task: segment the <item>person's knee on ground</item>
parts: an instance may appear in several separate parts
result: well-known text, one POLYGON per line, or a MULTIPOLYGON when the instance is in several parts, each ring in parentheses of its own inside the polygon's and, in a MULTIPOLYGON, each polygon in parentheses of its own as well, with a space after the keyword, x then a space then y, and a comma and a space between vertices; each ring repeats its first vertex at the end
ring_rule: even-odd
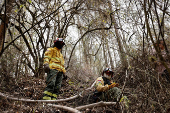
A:
POLYGON ((119 101, 121 94, 121 90, 119 88, 115 87, 109 90, 108 91, 108 97, 114 101, 119 101))

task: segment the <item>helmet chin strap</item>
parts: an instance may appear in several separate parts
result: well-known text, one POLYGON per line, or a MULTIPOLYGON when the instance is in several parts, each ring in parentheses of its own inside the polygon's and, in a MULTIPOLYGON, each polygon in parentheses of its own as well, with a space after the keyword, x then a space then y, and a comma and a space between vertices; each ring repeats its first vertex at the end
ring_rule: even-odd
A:
POLYGON ((103 76, 107 78, 107 79, 111 79, 111 76, 110 76, 105 73, 104 74, 103 76))

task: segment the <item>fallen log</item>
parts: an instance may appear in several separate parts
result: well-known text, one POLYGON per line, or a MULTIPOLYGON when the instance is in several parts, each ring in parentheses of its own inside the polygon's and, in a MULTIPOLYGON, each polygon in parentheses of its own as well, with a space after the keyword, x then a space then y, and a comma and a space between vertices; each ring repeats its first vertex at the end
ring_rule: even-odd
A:
POLYGON ((52 103, 63 102, 72 100, 79 97, 79 95, 75 95, 75 96, 64 99, 52 100, 34 100, 22 98, 17 97, 19 98, 17 98, 10 95, 6 95, 6 94, 0 92, 0 96, 3 97, 4 97, 11 100, 20 101, 24 102, 37 103, 52 103))

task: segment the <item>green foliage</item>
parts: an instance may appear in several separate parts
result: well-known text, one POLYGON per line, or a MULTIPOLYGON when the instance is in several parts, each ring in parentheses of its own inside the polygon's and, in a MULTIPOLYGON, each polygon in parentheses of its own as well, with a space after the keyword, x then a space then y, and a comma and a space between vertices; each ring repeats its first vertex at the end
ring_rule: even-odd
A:
POLYGON ((68 81, 69 85, 73 85, 75 83, 70 80, 68 81))
POLYGON ((126 97, 128 96, 123 96, 120 101, 121 102, 122 102, 128 110, 129 106, 130 100, 126 97))
POLYGON ((32 1, 30 0, 26 0, 30 3, 32 3, 32 1))
POLYGON ((21 3, 20 8, 24 7, 23 3, 22 5, 21 3))

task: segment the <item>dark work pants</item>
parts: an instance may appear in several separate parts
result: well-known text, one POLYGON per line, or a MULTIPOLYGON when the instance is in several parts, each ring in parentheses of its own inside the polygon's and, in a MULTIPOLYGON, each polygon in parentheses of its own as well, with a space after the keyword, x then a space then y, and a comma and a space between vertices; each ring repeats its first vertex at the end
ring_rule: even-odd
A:
POLYGON ((56 100, 57 98, 58 93, 59 95, 59 90, 60 90, 63 77, 63 73, 58 71, 59 70, 51 69, 50 70, 47 74, 46 83, 47 85, 44 91, 43 98, 43 99, 48 100, 56 100))
POLYGON ((109 100, 117 102, 121 95, 121 91, 118 87, 114 87, 105 92, 100 92, 96 93, 98 92, 94 93, 93 97, 94 101, 94 102, 101 101, 109 101, 109 100))

